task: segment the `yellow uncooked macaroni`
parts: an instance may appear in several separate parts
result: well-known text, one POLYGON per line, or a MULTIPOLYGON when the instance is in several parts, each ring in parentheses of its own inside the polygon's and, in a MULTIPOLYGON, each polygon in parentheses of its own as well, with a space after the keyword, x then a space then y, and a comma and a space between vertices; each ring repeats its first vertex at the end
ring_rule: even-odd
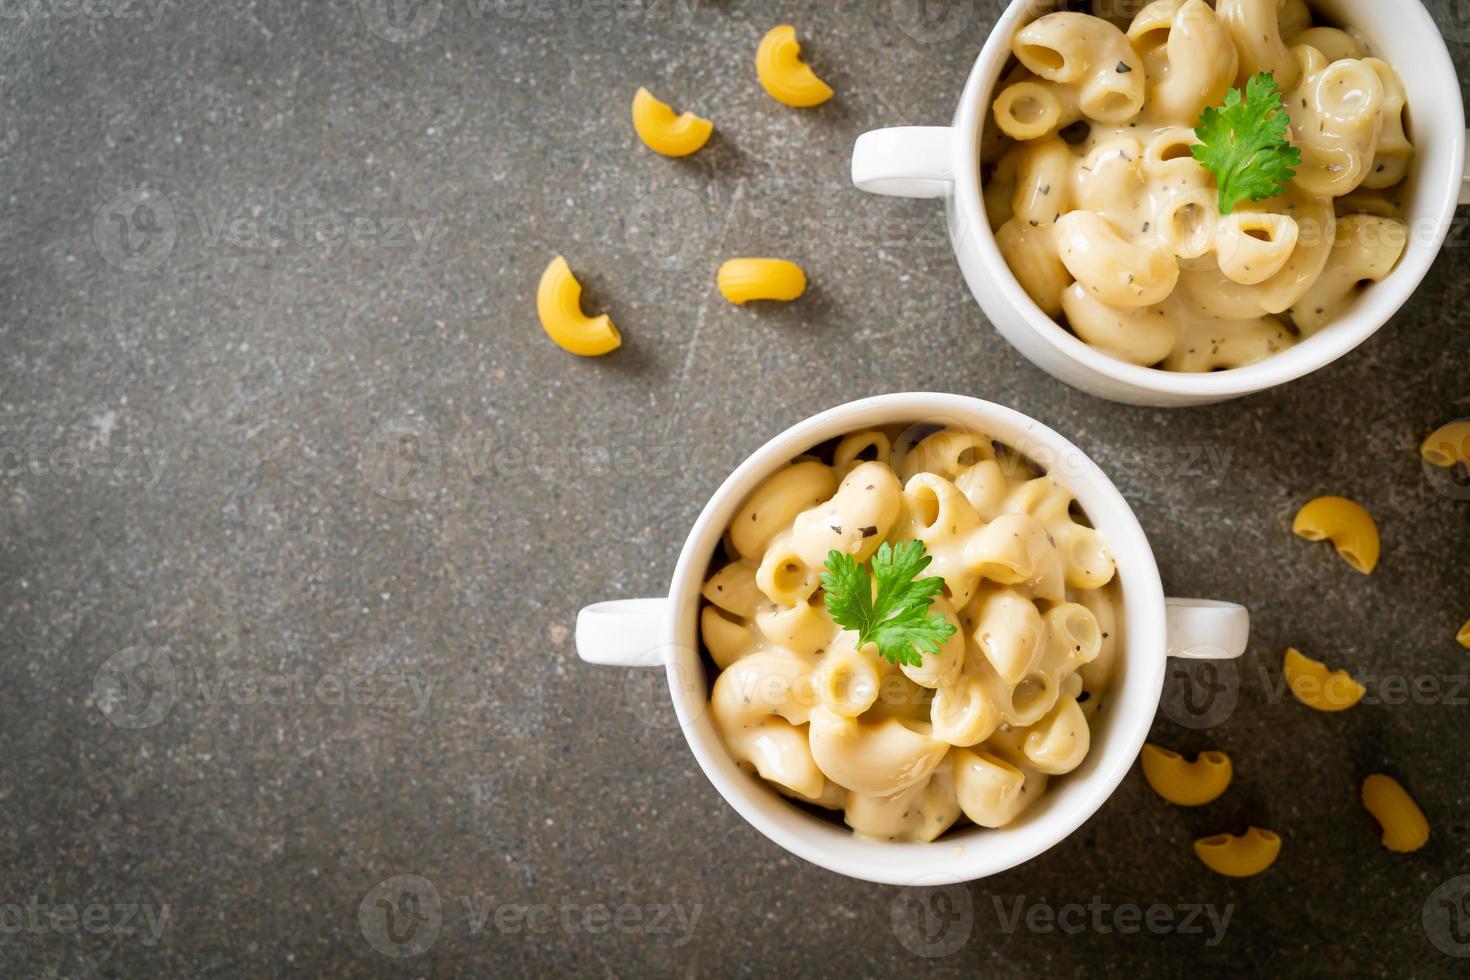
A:
POLYGON ((1421 445, 1420 452, 1423 459, 1438 467, 1449 468, 1461 463, 1470 463, 1470 420, 1463 419, 1448 423, 1435 430, 1421 445))
POLYGON ((1226 754, 1216 751, 1203 752, 1191 763, 1178 753, 1151 744, 1144 746, 1141 755, 1142 768, 1146 779, 1155 792, 1169 802, 1183 806, 1198 806, 1212 801, 1220 796, 1229 785, 1233 774, 1231 761, 1226 754))
POLYGON ((676 116, 670 106, 658 100, 644 87, 639 87, 632 104, 632 118, 635 129, 641 140, 651 149, 666 156, 679 157, 690 155, 704 146, 714 129, 711 122, 687 112, 676 116))
POLYGON ((593 317, 586 316, 580 309, 581 287, 562 256, 557 256, 544 271, 538 287, 537 306, 540 321, 547 334, 563 349, 582 356, 598 356, 609 352, 621 346, 621 335, 606 314, 593 317))
POLYGON ((1043 795, 1049 779, 1075 770, 1090 750, 1090 720, 1107 694, 1122 639, 1113 560, 1099 533, 1082 522, 1069 491, 981 433, 895 426, 853 433, 773 473, 736 511, 702 593, 701 632, 704 646, 720 671, 711 691, 711 716, 731 757, 782 793, 837 812, 860 835, 887 841, 932 841, 962 819, 983 827, 1006 826, 1043 795), (834 622, 824 603, 820 577, 830 549, 867 561, 883 542, 922 541, 932 561, 924 575, 942 577, 946 587, 929 608, 957 629, 937 654, 925 654, 920 665, 894 665, 834 622))
POLYGON ((1373 519, 1361 505, 1351 500, 1336 496, 1323 496, 1311 500, 1300 509, 1294 519, 1292 529, 1295 534, 1309 541, 1330 540, 1341 558, 1363 575, 1371 573, 1376 565, 1380 552, 1379 532, 1373 519))
POLYGON ((756 68, 758 77, 765 91, 778 101, 791 107, 813 107, 832 98, 833 90, 816 76, 809 66, 800 60, 800 48, 793 25, 781 25, 771 29, 763 38, 756 53, 756 68))
POLYGON ((1363 804, 1382 827, 1382 844, 1390 850, 1397 852, 1413 852, 1423 847, 1429 836, 1429 825, 1423 812, 1398 782, 1387 775, 1373 774, 1364 779, 1361 792, 1363 804))
POLYGON ((1407 247, 1407 225, 1381 195, 1405 180, 1414 149, 1405 128, 1404 86, 1392 66, 1367 55, 1364 40, 1339 28, 1313 24, 1305 3, 1253 0, 1157 0, 1153 3, 1108 6, 1109 19, 1065 11, 1046 14, 1018 30, 1010 46, 1019 65, 1002 79, 991 112, 1001 135, 982 159, 985 208, 999 249, 1022 287, 1046 315, 1065 323, 1080 339, 1117 359, 1167 370, 1201 372, 1245 366, 1290 347, 1338 319, 1368 285, 1389 275, 1407 247), (1273 72, 1287 108, 1292 141, 1303 153, 1297 176, 1279 196, 1220 214, 1215 177, 1190 154, 1201 113, 1258 71, 1273 72))
POLYGON ((1316 710, 1326 712, 1338 712, 1356 705, 1366 693, 1366 689, 1355 681, 1345 670, 1329 671, 1323 663, 1308 658, 1293 648, 1288 648, 1284 656, 1283 671, 1288 687, 1299 702, 1316 710))
POLYGON ((1460 629, 1457 634, 1457 641, 1466 648, 1470 648, 1470 620, 1468 620, 1460 629))
POLYGON ((717 281, 720 292, 730 303, 741 304, 753 300, 771 300, 788 301, 796 299, 805 291, 807 281, 803 270, 795 264, 785 260, 769 258, 739 258, 726 261, 718 270, 717 281))
POLYGON ((1252 826, 1242 835, 1221 834, 1196 840, 1193 848, 1201 861, 1212 870, 1222 875, 1232 877, 1250 877, 1266 870, 1277 860, 1283 842, 1276 833, 1252 826))

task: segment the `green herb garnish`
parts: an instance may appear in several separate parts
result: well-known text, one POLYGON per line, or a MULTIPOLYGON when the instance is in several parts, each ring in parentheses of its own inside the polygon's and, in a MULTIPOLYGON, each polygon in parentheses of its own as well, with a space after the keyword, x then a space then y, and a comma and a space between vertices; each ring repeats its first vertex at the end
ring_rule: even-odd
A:
POLYGON ((927 615, 933 599, 944 587, 943 577, 916 578, 932 561, 921 541, 908 541, 893 547, 885 541, 871 559, 872 575, 876 582, 876 591, 866 569, 851 556, 831 549, 821 578, 826 606, 836 624, 858 633, 858 648, 869 642, 875 643, 881 656, 894 663, 921 666, 924 653, 938 654, 943 643, 957 630, 940 615, 927 615))
POLYGON ((1272 74, 1263 72, 1248 80, 1243 99, 1240 89, 1231 89, 1226 96, 1222 108, 1206 108, 1194 133, 1203 142, 1192 147, 1192 156, 1215 176, 1219 192, 1219 211, 1228 216, 1242 199, 1257 201, 1275 196, 1295 175, 1295 167, 1301 163, 1300 151, 1287 141, 1289 117, 1272 74))

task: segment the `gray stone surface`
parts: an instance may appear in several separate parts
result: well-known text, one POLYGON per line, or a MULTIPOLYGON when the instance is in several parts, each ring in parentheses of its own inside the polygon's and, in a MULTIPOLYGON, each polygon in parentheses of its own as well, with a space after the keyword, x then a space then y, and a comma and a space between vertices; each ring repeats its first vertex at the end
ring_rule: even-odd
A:
MULTIPOLYGON (((0 16, 0 446, 0 867, 0 974, 77 976, 854 974, 1037 977, 1094 973, 1463 976, 1470 909, 1456 934, 1435 888, 1470 871, 1467 656, 1451 637, 1470 612, 1465 555, 1470 489, 1425 476, 1414 447, 1435 424, 1469 412, 1464 225, 1408 308, 1353 356, 1287 388, 1207 410, 1155 411, 1104 403, 1060 386, 1025 362, 982 321, 947 250, 936 205, 865 198, 847 184, 854 137, 878 125, 945 121, 999 1, 949 4, 954 20, 916 29, 912 3, 775 4, 677 0, 421 0, 396 34, 379 1, 211 3, 23 0, 0 16), (840 878, 786 855, 737 818, 693 765, 657 680, 579 665, 568 633, 582 603, 659 592, 702 501, 746 453, 788 424, 845 399, 903 388, 968 392, 1015 406, 1066 433, 1112 472, 1150 533, 1168 588, 1249 603, 1255 626, 1233 713, 1206 731, 1159 716, 1153 737, 1184 750, 1225 749, 1239 773, 1227 797, 1196 811, 1165 806, 1135 772, 1085 829, 1032 863, 949 896, 962 919, 925 946, 912 894, 840 878), (537 274, 560 251, 625 332, 626 348, 599 362, 572 359, 546 341, 532 310, 537 274), (1370 579, 1287 532, 1296 505, 1324 491, 1363 499, 1381 521, 1386 554, 1370 579), (837 100, 811 113, 779 107, 757 88, 750 58, 763 29, 791 16, 837 100), (1322 716, 1280 697, 1279 654, 1288 643, 1373 679, 1382 703, 1322 716), (639 147, 626 118, 630 94, 641 83, 718 121, 714 144, 688 161, 666 161, 639 147), (720 259, 750 252, 789 255, 810 270, 811 294, 781 309, 735 309, 713 291, 720 259), (1386 853, 1356 791, 1369 771, 1396 774, 1423 804, 1435 833, 1418 855, 1386 853), (1189 851, 1193 837, 1252 823, 1282 832, 1286 851, 1270 874, 1237 883, 1207 874, 1189 851), (1226 933, 1128 934, 1128 905, 1231 909, 1226 933), (403 946, 384 941, 378 901, 407 893, 421 894, 419 932, 403 946), (1071 903, 1109 905, 1075 931, 1036 927, 1071 903), (624 903, 673 909, 665 922, 601 919, 624 903), (1439 693, 1404 704, 1394 679, 1437 684, 1439 693), (118 230, 147 200, 153 226, 118 230)), ((1464 4, 1433 0, 1458 63, 1470 62, 1464 4)))

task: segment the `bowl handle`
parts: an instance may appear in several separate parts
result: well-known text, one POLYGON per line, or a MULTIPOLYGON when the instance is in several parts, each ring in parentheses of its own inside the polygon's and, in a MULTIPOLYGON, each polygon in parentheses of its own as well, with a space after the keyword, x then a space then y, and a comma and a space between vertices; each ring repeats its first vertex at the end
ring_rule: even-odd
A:
POLYGON ((576 622, 575 641, 579 657, 588 663, 628 667, 658 667, 663 665, 667 645, 664 641, 670 607, 668 598, 647 598, 604 602, 585 607, 579 611, 576 622))
POLYGON ((953 186, 953 130, 948 127, 899 127, 870 131, 859 136, 854 145, 851 170, 854 185, 867 192, 889 196, 909 198, 935 198, 947 195, 953 186))
MULTIPOLYGON (((1463 166, 1462 177, 1462 181, 1458 198, 1458 203, 1462 205, 1466 204, 1470 204, 1470 151, 1467 151, 1467 156, 1463 166)), ((1466 138, 1468 143, 1470 143, 1470 130, 1467 130, 1466 138)))
POLYGON ((1249 614, 1247 609, 1239 604, 1212 600, 1166 598, 1167 656, 1177 658, 1210 660, 1239 658, 1245 651, 1249 635, 1249 614))

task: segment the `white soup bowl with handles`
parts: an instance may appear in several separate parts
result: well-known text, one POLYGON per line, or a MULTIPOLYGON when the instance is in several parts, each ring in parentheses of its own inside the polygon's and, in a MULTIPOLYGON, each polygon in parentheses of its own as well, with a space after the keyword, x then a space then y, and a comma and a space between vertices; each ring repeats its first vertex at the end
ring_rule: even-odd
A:
POLYGON ((891 884, 935 884, 979 879, 1027 861, 1069 836, 1095 812, 1121 782, 1141 748, 1160 703, 1167 658, 1232 659, 1244 653, 1249 625, 1247 609, 1224 601, 1166 599, 1150 545, 1130 506, 1100 469, 1076 447, 1040 422, 997 404, 953 394, 909 393, 877 396, 836 407, 795 425, 760 447, 725 480, 699 515, 681 551, 667 597, 603 602, 580 610, 575 639, 579 656, 590 663, 664 670, 680 727, 700 767, 718 791, 742 817, 779 846, 815 864, 850 877, 891 884), (835 820, 824 819, 794 805, 727 755, 707 706, 711 681, 699 652, 700 593, 724 531, 747 496, 775 472, 819 444, 845 434, 881 425, 941 424, 984 433, 1023 454, 1055 476, 1073 494, 1114 555, 1121 594, 1120 617, 1123 644, 1107 701, 1093 719, 1091 751, 1079 769, 1054 781, 1043 798, 1014 823, 999 829, 964 828, 952 831, 933 843, 888 843, 857 836, 835 820))
POLYGON ((1375 54, 1397 69, 1406 88, 1409 134, 1415 145, 1403 210, 1410 231, 1407 248, 1394 272, 1370 288, 1334 322, 1298 344, 1252 365, 1206 373, 1174 372, 1127 363, 1095 349, 1050 318, 1026 293, 1003 259, 986 217, 981 193, 980 144, 982 128, 1011 55, 1011 40, 1021 27, 1061 6, 1057 0, 1013 0, 989 35, 964 87, 950 127, 902 127, 873 130, 858 137, 852 155, 852 179, 858 188, 875 194, 911 198, 944 198, 950 239, 965 280, 989 320, 1023 355, 1056 378, 1096 396, 1125 403, 1156 406, 1184 406, 1228 400, 1283 384, 1330 364, 1363 343, 1401 309, 1427 274, 1451 227, 1457 203, 1470 203, 1470 175, 1467 171, 1465 117, 1458 76, 1443 38, 1419 0, 1308 0, 1314 12, 1361 31, 1375 54))

